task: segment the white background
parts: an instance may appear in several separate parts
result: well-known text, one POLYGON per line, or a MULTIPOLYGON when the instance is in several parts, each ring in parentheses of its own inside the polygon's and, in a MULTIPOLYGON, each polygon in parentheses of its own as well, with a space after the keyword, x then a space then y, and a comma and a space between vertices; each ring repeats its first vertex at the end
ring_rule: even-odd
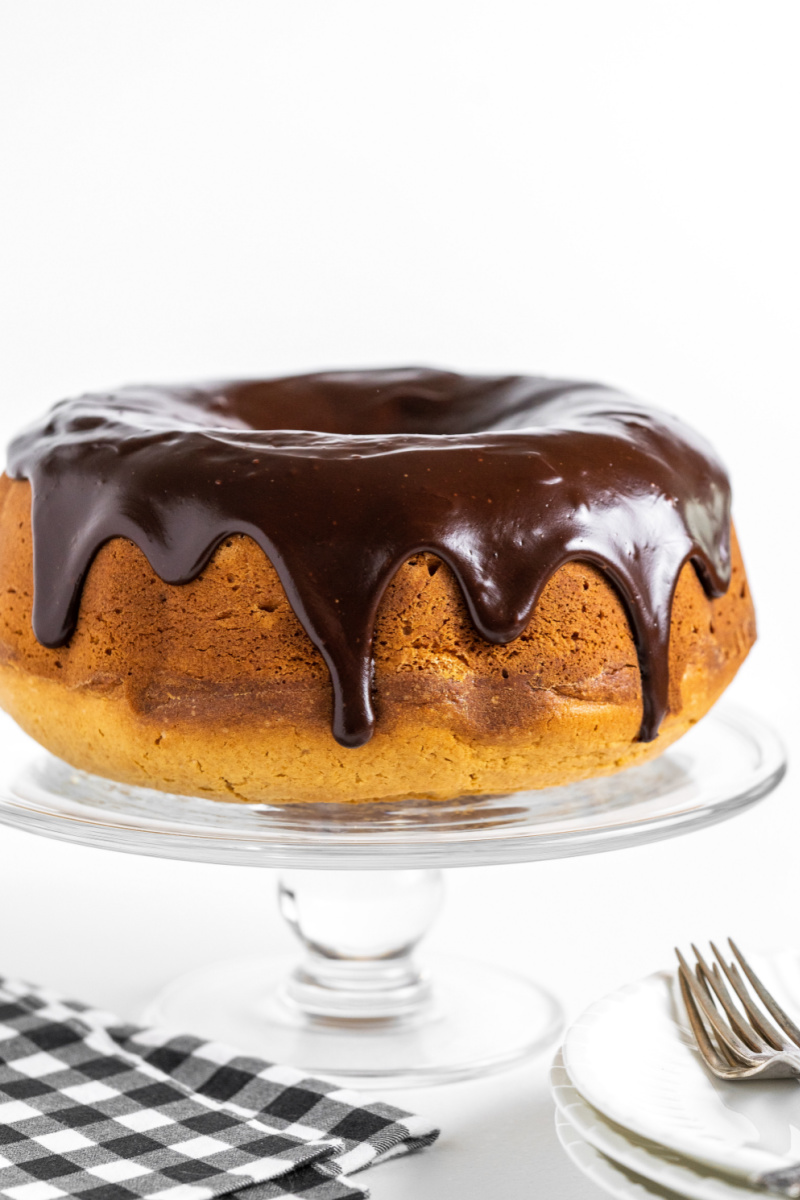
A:
MULTIPOLYGON (((0 5, 0 433, 2 437, 69 392, 125 382, 279 373, 326 367, 419 363, 474 370, 566 374, 619 384, 688 418, 714 439, 732 471, 737 521, 760 617, 761 639, 732 692, 778 725, 792 752, 797 718, 798 335, 800 260, 798 9, 794 4, 727 0, 386 1, 343 0, 1 0, 0 5)), ((429 944, 521 966, 551 983, 573 1013, 604 990, 670 962, 672 942, 732 931, 750 948, 800 943, 797 875, 800 815, 792 777, 763 807, 727 825, 663 845, 563 863, 452 872, 449 905, 429 944)), ((34 978, 131 1014, 176 969, 255 947, 286 950, 266 874, 136 859, 64 846, 3 829, 0 833, 0 971, 34 978)), ((376 1200, 596 1196, 555 1144, 543 1060, 526 1070, 404 1098, 441 1121, 444 1139, 429 1155, 377 1169, 368 1180, 376 1200)), ((5 760, 19 752, 11 725, 4 723, 5 760)))

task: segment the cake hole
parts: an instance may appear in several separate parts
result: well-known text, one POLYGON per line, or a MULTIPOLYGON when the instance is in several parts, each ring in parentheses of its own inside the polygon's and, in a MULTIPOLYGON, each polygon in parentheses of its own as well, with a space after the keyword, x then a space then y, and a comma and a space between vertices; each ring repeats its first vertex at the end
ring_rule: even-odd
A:
POLYGON ((746 598, 746 585, 744 584, 743 583, 740 592, 740 598, 742 599, 746 598))
POLYGON ((276 612, 277 605, 268 603, 258 603, 258 609, 263 612, 272 613, 276 612))
POLYGON ((441 565, 439 561, 435 561, 428 564, 428 572, 430 576, 435 575, 441 565))
POLYGON ((589 585, 588 581, 584 580, 583 584, 583 588, 584 592, 589 590, 589 585))
POLYGON ((509 673, 507 669, 503 668, 502 672, 502 676, 505 680, 509 678, 509 673))
POLYGON ((57 669, 62 669, 62 662, 58 660, 57 659, 55 665, 57 669))
POLYGON ((408 636, 412 634, 412 626, 409 624, 405 624, 403 627, 403 631, 404 635, 408 636))
POLYGON ((578 641, 580 636, 578 631, 574 631, 571 636, 573 641, 578 641))

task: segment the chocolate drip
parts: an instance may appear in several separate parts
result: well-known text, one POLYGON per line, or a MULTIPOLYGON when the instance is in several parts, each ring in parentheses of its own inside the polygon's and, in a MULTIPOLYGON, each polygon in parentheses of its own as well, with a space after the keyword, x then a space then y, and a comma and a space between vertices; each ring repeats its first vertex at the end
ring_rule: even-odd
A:
POLYGON ((726 473, 705 441, 671 417, 597 385, 518 377, 466 377, 444 372, 411 369, 312 375, 270 381, 167 388, 134 388, 62 402, 10 445, 9 473, 32 483, 35 590, 33 624, 38 641, 51 648, 67 642, 75 627, 83 582, 98 547, 117 535, 134 541, 166 584, 183 584, 197 577, 226 536, 250 535, 272 561, 298 618, 328 664, 334 692, 333 734, 343 746, 364 745, 374 729, 371 646, 377 610, 385 587, 403 562, 423 550, 439 556, 456 575, 475 628, 490 642, 507 643, 524 632, 546 581, 566 562, 579 559, 597 566, 616 586, 629 614, 639 657, 643 694, 642 740, 653 740, 668 709, 668 653, 672 599, 681 568, 692 560, 709 595, 723 594, 730 578, 730 494, 726 473))

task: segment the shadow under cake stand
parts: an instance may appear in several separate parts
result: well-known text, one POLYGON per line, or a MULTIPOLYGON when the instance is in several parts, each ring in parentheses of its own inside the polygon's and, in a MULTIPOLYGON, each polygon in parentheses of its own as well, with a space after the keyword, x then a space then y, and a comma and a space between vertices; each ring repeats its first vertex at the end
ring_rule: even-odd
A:
POLYGON ((556 1038, 562 1024, 559 1004, 547 991, 520 975, 478 962, 443 959, 429 973, 418 966, 412 953, 438 913, 443 887, 441 869, 553 859, 639 845, 698 829, 738 814, 769 793, 784 775, 785 757, 777 736, 750 713, 721 706, 660 758, 611 777, 551 789, 441 803, 410 801, 361 805, 237 805, 124 786, 78 771, 44 752, 0 788, 0 822, 61 840, 137 854, 219 864, 279 868, 279 908, 304 945, 304 959, 293 968, 278 960, 250 959, 210 965, 177 979, 148 1007, 145 1021, 227 1042, 264 1058, 360 1085, 381 1087, 443 1082, 497 1070, 539 1051, 556 1038))

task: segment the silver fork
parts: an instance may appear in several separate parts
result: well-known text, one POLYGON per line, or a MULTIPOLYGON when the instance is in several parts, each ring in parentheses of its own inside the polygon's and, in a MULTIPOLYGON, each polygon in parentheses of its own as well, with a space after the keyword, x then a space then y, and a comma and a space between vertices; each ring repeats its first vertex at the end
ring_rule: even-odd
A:
POLYGON ((765 987, 732 940, 727 939, 736 961, 727 962, 712 941, 711 948, 716 961, 710 966, 695 945, 691 946, 697 962, 692 970, 679 950, 675 950, 679 963, 679 982, 688 1017, 700 1052, 708 1068, 718 1077, 728 1080, 743 1080, 800 1076, 800 1030, 765 987))
MULTIPOLYGON (((736 961, 727 962, 712 941, 711 948, 716 962, 710 967, 696 946, 692 946, 696 961, 693 971, 677 948, 681 992, 699 1051, 709 1069, 718 1077, 732 1081, 800 1076, 800 1030, 766 988, 733 941, 727 939, 736 961), (728 986, 736 995, 735 1003, 728 986)), ((800 1164, 785 1167, 751 1179, 754 1185, 792 1199, 800 1197, 800 1164)))

